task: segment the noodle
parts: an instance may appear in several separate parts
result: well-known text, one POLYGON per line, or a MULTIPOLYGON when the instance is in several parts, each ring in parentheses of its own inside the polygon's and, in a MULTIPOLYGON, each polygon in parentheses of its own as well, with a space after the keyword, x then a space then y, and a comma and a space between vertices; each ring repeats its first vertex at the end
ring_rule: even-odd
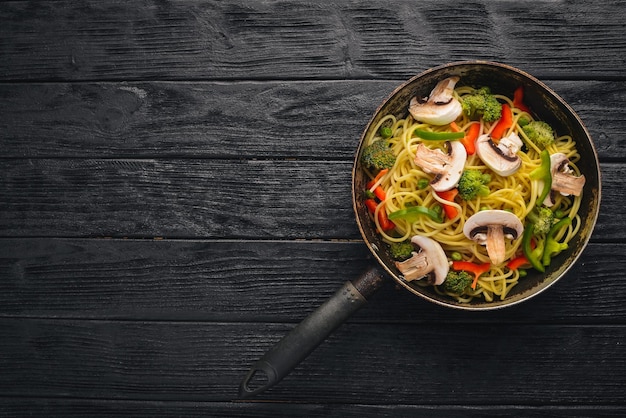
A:
MULTIPOLYGON (((402 242, 416 235, 427 236, 440 243, 446 253, 459 252, 463 260, 478 263, 491 262, 485 247, 465 237, 463 230, 466 220, 474 214, 486 208, 510 211, 526 224, 525 218, 538 203, 537 198, 542 189, 541 181, 531 179, 530 173, 541 165, 540 147, 531 142, 518 123, 522 117, 529 121, 535 120, 532 115, 514 107, 512 100, 504 95, 495 95, 500 102, 508 103, 513 113, 513 125, 508 132, 515 132, 527 146, 518 154, 522 161, 521 166, 514 174, 504 177, 497 174, 488 168, 476 154, 468 155, 464 169, 475 169, 490 174, 490 180, 486 185, 490 191, 489 195, 466 201, 458 198, 453 202, 444 200, 428 187, 421 189, 417 186, 421 178, 431 181, 432 175, 424 172, 414 161, 417 147, 421 142, 430 148, 443 148, 443 142, 425 141, 414 135, 415 128, 436 131, 449 131, 448 125, 434 126, 416 121, 409 115, 405 118, 398 118, 390 114, 383 117, 365 140, 366 146, 380 139, 380 127, 391 127, 392 136, 388 140, 396 158, 395 166, 380 178, 380 185, 386 193, 386 199, 379 204, 372 218, 386 243, 402 242), (403 219, 394 220, 395 230, 383 232, 378 219, 378 210, 385 210, 388 214, 413 205, 429 207, 445 204, 455 206, 461 215, 453 220, 445 218, 443 222, 438 222, 426 216, 410 221, 403 219)), ((491 270, 479 277, 475 290, 469 287, 460 295, 445 292, 441 286, 435 286, 435 292, 453 297, 460 302, 469 302, 474 298, 480 297, 487 301, 505 298, 522 277, 519 270, 493 265, 491 270)), ((567 242, 579 231, 581 221, 577 213, 581 203, 581 196, 563 196, 557 193, 555 207, 573 221, 555 237, 562 242, 567 242)), ((570 160, 570 166, 576 175, 581 175, 575 163, 581 159, 572 136, 558 136, 554 143, 546 147, 551 154, 564 153, 570 160)), ((505 247, 506 261, 521 253, 521 238, 512 241, 507 240, 505 247)), ((455 121, 461 131, 467 131, 473 122, 464 113, 455 121)), ((456 87, 454 94, 457 99, 474 92, 472 87, 456 87)), ((496 123, 488 123, 481 120, 481 134, 490 133, 496 123)), ((424 281, 418 282, 419 286, 429 286, 424 281)), ((374 178, 373 173, 366 172, 370 178, 374 178)))

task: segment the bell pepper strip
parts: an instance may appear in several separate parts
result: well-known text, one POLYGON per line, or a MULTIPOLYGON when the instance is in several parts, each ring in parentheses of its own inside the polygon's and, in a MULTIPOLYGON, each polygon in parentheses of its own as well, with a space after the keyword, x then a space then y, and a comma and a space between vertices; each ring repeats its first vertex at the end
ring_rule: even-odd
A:
POLYGON ((464 132, 438 132, 428 131, 420 129, 415 129, 414 132, 415 135, 425 140, 441 141, 452 140, 458 140, 464 138, 465 134, 464 132))
MULTIPOLYGON (((476 122, 471 124, 464 136, 461 140, 461 142, 464 146, 468 155, 472 155, 475 154, 476 150, 475 142, 479 135, 480 131, 481 124, 476 122)), ((457 122, 452 122, 450 125, 451 130, 455 132, 460 132, 460 129, 456 123, 457 122)))
POLYGON ((386 194, 384 190, 380 185, 382 176, 387 173, 390 169, 382 169, 375 177, 375 178, 366 184, 366 188, 376 196, 379 200, 384 201, 386 198, 386 194))
POLYGON ((374 195, 381 201, 384 201, 386 198, 386 193, 383 188, 379 185, 373 191, 374 195))
POLYGON ((378 212, 378 219, 380 226, 383 231, 389 231, 395 228, 395 224, 391 221, 388 218, 388 216, 385 209, 381 208, 378 212))
POLYGON ((532 180, 543 180, 543 189, 537 201, 539 206, 541 205, 550 192, 552 186, 551 163, 549 151, 544 149, 540 154, 541 164, 538 168, 534 169, 529 175, 532 180))
POLYGON ((439 223, 443 222, 442 214, 436 211, 426 207, 422 206, 409 206, 409 207, 395 211, 389 214, 388 217, 391 221, 398 219, 404 219, 410 222, 416 220, 419 216, 424 215, 439 223))
POLYGON ((389 169, 387 168, 383 169, 381 169, 377 174, 372 181, 372 184, 374 184, 378 182, 382 177, 383 176, 389 172, 389 169))
POLYGON ((378 203, 372 198, 368 198, 370 199, 365 199, 364 202, 365 205, 368 209, 370 213, 374 214, 376 209, 378 205, 378 203))
MULTIPOLYGON (((458 193, 458 189, 456 188, 447 191, 435 192, 439 197, 446 201, 453 202, 458 193)), ((443 209, 448 219, 453 219, 458 215, 458 211, 456 207, 452 205, 443 204, 443 209)))
POLYGON ((497 121, 495 126, 492 130, 490 135, 493 140, 497 141, 502 138, 505 132, 512 126, 513 122, 513 118, 512 111, 507 102, 502 105, 502 113, 501 118, 497 121))
MULTIPOLYGON (((382 182, 382 177, 390 170, 388 169, 383 169, 378 172, 378 173, 373 179, 366 184, 366 188, 373 192, 379 187, 382 182)), ((383 200, 385 199, 380 199, 383 200)))
POLYGON ((529 261, 525 255, 520 255, 516 257, 511 259, 505 266, 511 270, 517 270, 521 268, 528 267, 526 266, 530 267, 531 265, 529 261))
POLYGON ((476 288, 478 279, 482 274, 487 272, 491 269, 491 264, 487 263, 477 264, 472 262, 466 261, 453 261, 451 265, 452 269, 459 271, 466 271, 475 275, 474 280, 471 286, 472 290, 476 288))
POLYGON ((533 268, 541 272, 545 272, 545 269, 540 259, 539 260, 539 255, 534 252, 531 243, 532 243, 532 239, 534 227, 533 223, 529 222, 525 227, 523 235, 521 244, 524 255, 533 268))
POLYGON ((523 101, 524 93, 524 91, 523 86, 518 86, 514 92, 513 97, 513 106, 516 108, 528 113, 530 113, 530 110, 528 106, 527 107, 523 101))
MULTIPOLYGON (((380 227, 383 231, 388 231, 395 228, 395 224, 389 220, 388 216, 384 208, 381 208, 378 212, 378 220, 380 227)), ((364 202, 370 213, 375 214, 378 204, 375 199, 365 199, 364 202)))
POLYGON ((564 226, 571 225, 572 219, 568 217, 562 219, 554 225, 550 229, 547 234, 542 257, 542 262, 543 266, 547 266, 550 264, 552 257, 558 254, 562 251, 568 248, 568 244, 559 242, 555 238, 556 233, 561 230, 564 226))

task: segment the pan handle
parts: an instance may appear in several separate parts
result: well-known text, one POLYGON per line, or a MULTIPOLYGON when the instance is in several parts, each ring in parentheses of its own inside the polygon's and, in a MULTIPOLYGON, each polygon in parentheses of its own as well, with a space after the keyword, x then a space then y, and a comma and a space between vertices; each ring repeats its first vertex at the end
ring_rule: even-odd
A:
POLYGON ((368 269, 352 282, 348 281, 332 296, 299 324, 288 334, 257 361, 246 375, 239 388, 239 398, 247 399, 263 392, 279 382, 320 344, 339 326, 368 301, 365 299, 375 293, 381 286, 383 282, 383 275, 377 266, 368 269))

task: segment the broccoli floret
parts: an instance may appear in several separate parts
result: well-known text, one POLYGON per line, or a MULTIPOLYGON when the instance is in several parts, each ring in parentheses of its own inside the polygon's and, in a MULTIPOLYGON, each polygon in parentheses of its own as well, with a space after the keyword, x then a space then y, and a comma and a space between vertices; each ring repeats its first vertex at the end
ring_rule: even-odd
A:
POLYGON ((529 124, 530 122, 530 121, 527 117, 523 116, 521 116, 518 120, 517 124, 521 127, 523 127, 529 124))
POLYGON ((390 146, 389 142, 385 139, 379 139, 363 149, 362 156, 362 162, 367 166, 376 170, 389 169, 395 164, 396 158, 390 146))
POLYGON ((540 234, 547 233, 555 222, 555 216, 553 211, 547 207, 541 206, 533 210, 527 215, 527 219, 534 224, 534 234, 540 234))
POLYGON ((528 139, 541 148, 545 148, 547 146, 551 144, 555 141, 555 135, 553 130, 551 126, 545 122, 541 121, 532 121, 522 127, 522 129, 528 138, 528 139))
POLYGON ((486 185, 491 179, 488 174, 484 174, 480 171, 475 169, 469 169, 462 172, 458 185, 459 196, 466 201, 471 200, 479 196, 487 196, 490 192, 489 188, 486 185))
POLYGON ((453 293, 457 294, 461 294, 473 281, 473 277, 468 272, 464 271, 458 271, 450 270, 447 275, 443 285, 444 290, 453 293))
POLYGON ((390 244, 390 251, 392 258, 396 260, 403 261, 411 257, 413 251, 416 251, 410 241, 407 240, 402 242, 394 242, 390 244))
POLYGON ((477 120, 481 118, 486 122, 493 122, 499 119, 501 115, 502 106, 493 94, 491 94, 490 89, 486 87, 479 88, 472 93, 463 97, 461 101, 463 111, 471 120, 477 120))

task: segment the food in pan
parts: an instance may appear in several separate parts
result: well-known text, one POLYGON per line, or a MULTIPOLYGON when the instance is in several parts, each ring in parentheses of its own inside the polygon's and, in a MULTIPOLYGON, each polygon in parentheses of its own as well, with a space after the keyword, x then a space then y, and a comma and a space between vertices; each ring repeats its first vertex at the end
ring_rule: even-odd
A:
POLYGON ((408 105, 408 115, 403 119, 391 114, 383 116, 365 140, 360 158, 370 180, 364 193, 364 201, 404 280, 435 288, 438 293, 448 295, 461 302, 468 302, 477 297, 490 302, 496 298, 504 299, 513 287, 533 268, 543 273, 554 257, 566 248, 579 229, 581 222, 578 214, 585 178, 576 165, 580 158, 574 138, 555 132, 549 124, 539 118, 524 104, 523 87, 518 87, 511 98, 493 91, 488 87, 457 86, 461 78, 454 76, 439 81, 427 98, 413 97, 408 105))

